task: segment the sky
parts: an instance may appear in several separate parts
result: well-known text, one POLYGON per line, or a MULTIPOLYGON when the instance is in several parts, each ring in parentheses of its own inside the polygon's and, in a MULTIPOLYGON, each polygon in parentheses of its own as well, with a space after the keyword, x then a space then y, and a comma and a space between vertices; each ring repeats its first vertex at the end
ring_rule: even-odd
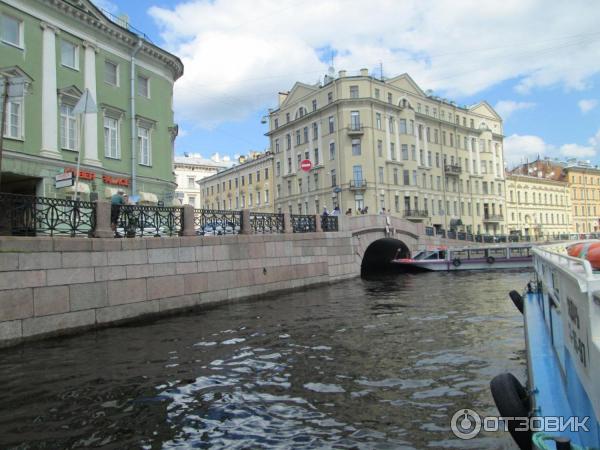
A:
POLYGON ((199 153, 205 157, 215 154, 234 156, 268 148, 267 126, 260 121, 277 103, 277 92, 290 90, 296 81, 313 84, 322 79, 332 62, 336 71, 347 70, 350 75, 364 67, 379 77, 381 67, 386 78, 407 72, 423 90, 431 89, 435 95, 469 106, 485 99, 504 119, 504 153, 509 167, 538 157, 575 158, 600 164, 600 24, 600 9, 594 0, 574 0, 567 2, 536 0, 368 0, 187 0, 94 0, 97 5, 116 15, 127 14, 131 24, 145 33, 156 44, 180 57, 185 65, 185 74, 174 84, 175 115, 181 131, 176 143, 176 154, 199 153))

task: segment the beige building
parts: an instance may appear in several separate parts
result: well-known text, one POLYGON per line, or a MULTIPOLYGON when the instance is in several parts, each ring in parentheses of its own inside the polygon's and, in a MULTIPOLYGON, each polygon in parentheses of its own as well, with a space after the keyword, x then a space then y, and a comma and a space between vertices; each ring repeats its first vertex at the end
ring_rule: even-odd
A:
POLYGON ((522 165, 512 170, 506 177, 506 189, 507 193, 506 204, 506 224, 508 233, 535 238, 570 233, 573 229, 570 188, 564 176, 562 166, 547 161, 539 161, 534 163, 522 165))
POLYGON ((596 167, 591 166, 589 162, 575 161, 571 160, 566 163, 564 169, 566 178, 569 183, 571 191, 573 223, 573 231, 580 233, 596 232, 600 230, 599 218, 600 212, 600 170, 596 167))
POLYGON ((315 85, 296 83, 290 92, 279 94, 279 108, 270 111, 270 143, 274 156, 275 210, 315 214, 339 205, 342 212, 367 208, 370 214, 385 208, 395 215, 444 229, 452 228, 479 233, 500 234, 504 232, 504 178, 502 120, 485 101, 470 107, 460 107, 449 101, 427 94, 406 74, 382 81, 371 76, 365 68, 354 77, 341 70, 337 78, 326 76, 323 83, 315 85), (307 172, 300 169, 300 162, 309 159, 314 167, 307 172))
POLYGON ((239 164, 206 178, 202 179, 199 183, 202 194, 202 207, 207 209, 228 210, 248 209, 259 212, 273 212, 273 156, 269 150, 265 152, 252 152, 246 157, 240 157, 239 164))
POLYGON ((219 171, 227 169, 227 165, 221 162, 216 162, 211 159, 203 158, 198 154, 190 154, 186 153, 182 156, 176 156, 174 159, 174 167, 177 186, 175 194, 176 201, 180 204, 188 204, 193 206, 198 209, 202 203, 200 186, 197 182, 204 178, 215 174, 219 171))

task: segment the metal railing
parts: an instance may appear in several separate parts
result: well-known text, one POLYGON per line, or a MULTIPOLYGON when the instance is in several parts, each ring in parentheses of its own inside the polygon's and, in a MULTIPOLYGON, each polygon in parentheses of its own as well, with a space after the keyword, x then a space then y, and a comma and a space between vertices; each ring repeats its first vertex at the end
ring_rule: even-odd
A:
POLYGON ((462 171, 462 169, 460 165, 446 164, 444 166, 445 174, 452 175, 460 175, 462 171))
POLYGON ((367 187, 367 181, 362 179, 354 179, 349 181, 349 185, 350 189, 366 189, 367 187))
POLYGON ((94 203, 76 200, 57 199, 16 194, 0 193, 0 235, 33 236, 53 236, 57 235, 76 236, 89 236, 94 232, 96 209, 94 203))
POLYGON ((297 215, 291 214, 291 222, 293 233, 316 232, 316 215, 297 215))
POLYGON ((250 226, 253 233, 284 233, 284 215, 276 213, 266 213, 250 212, 250 226))
POLYGON ((328 216, 321 216, 321 223, 322 231, 327 232, 334 231, 338 231, 338 216, 326 215, 328 216))
POLYGON ((503 215, 497 214, 485 214, 483 220, 485 221, 496 222, 500 222, 504 220, 503 217, 503 215))
POLYGON ((353 123, 351 122, 348 128, 348 133, 351 134, 360 134, 364 132, 363 125, 360 123, 353 123))
POLYGON ((404 215, 404 217, 409 218, 425 218, 429 217, 429 214, 427 210, 407 209, 409 210, 405 210, 404 215))
POLYGON ((197 235, 205 236, 214 235, 218 235, 239 234, 242 226, 242 215, 241 211, 225 210, 194 209, 194 226, 197 235))
POLYGON ((159 237, 180 235, 182 231, 182 226, 183 208, 179 207, 166 207, 139 205, 123 205, 120 209, 119 219, 117 223, 117 234, 126 237, 146 237, 150 236, 159 237))

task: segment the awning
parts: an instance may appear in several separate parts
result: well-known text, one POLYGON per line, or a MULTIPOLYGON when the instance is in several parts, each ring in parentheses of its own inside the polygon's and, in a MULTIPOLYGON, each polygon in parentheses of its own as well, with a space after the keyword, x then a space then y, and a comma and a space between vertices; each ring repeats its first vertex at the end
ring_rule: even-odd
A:
POLYGON ((143 192, 139 192, 139 203, 147 203, 156 204, 158 203, 158 199, 157 195, 153 193, 143 192))
POLYGON ((78 182, 77 185, 78 190, 77 188, 76 190, 75 184, 71 186, 64 188, 64 192, 69 193, 74 193, 79 190, 79 193, 85 194, 89 194, 90 192, 90 188, 88 184, 80 182, 78 182))

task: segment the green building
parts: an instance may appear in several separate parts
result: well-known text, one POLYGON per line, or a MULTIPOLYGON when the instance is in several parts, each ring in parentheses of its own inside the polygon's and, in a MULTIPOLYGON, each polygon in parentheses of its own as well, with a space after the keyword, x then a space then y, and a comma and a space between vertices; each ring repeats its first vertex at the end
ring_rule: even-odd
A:
POLYGON ((142 34, 129 27, 125 19, 111 19, 88 0, 0 0, 0 74, 8 92, 3 144, 0 191, 60 198, 71 198, 78 188, 82 199, 109 198, 119 187, 130 194, 139 195, 141 202, 170 204, 176 187, 173 168, 174 144, 178 129, 173 116, 173 84, 183 73, 183 64, 178 58, 153 44, 142 34), (81 155, 78 187, 55 188, 55 176, 64 172, 76 172, 78 155, 81 155), (89 92, 98 112, 80 113, 75 107, 85 92, 89 92))

